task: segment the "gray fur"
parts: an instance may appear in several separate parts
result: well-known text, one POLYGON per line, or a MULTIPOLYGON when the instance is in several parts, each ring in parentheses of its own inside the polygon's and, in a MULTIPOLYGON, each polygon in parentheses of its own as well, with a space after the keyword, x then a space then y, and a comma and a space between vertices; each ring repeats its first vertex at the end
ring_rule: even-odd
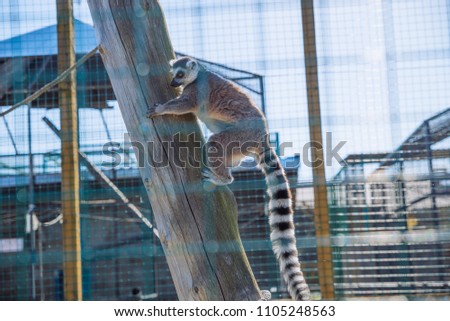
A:
POLYGON ((287 179, 279 161, 268 140, 268 131, 265 118, 250 98, 233 83, 205 69, 195 60, 189 57, 185 57, 171 61, 172 71, 172 86, 182 88, 182 95, 164 104, 149 108, 148 114, 149 118, 167 114, 179 115, 193 112, 214 134, 208 139, 206 151, 221 148, 226 152, 222 159, 221 165, 211 162, 208 156, 208 166, 202 170, 204 178, 217 185, 226 185, 234 181, 229 168, 238 165, 244 156, 251 156, 257 159, 266 178, 268 193, 271 199, 270 204, 271 239, 274 251, 280 264, 281 272, 288 286, 288 291, 295 300, 308 300, 310 296, 308 287, 301 271, 297 251, 293 218, 292 199, 287 179), (238 148, 228 148, 237 144, 238 148))

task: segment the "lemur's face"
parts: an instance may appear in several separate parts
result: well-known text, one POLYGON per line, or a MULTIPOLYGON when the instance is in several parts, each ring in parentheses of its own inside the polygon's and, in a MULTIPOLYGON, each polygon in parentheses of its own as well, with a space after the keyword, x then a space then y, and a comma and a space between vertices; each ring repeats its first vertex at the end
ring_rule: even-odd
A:
POLYGON ((184 57, 177 60, 172 63, 172 78, 171 87, 178 87, 182 86, 184 87, 195 81, 197 77, 199 69, 198 64, 194 59, 184 57))

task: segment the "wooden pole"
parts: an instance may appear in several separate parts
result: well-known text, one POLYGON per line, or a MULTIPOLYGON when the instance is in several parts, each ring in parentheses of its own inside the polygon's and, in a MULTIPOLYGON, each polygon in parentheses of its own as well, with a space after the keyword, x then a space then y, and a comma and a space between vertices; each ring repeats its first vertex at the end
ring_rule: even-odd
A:
MULTIPOLYGON (((73 71, 66 79, 59 84, 59 100, 61 123, 61 156, 62 160, 61 169, 61 185, 63 224, 64 278, 64 300, 82 300, 81 246, 80 241, 80 215, 79 192, 79 169, 78 146, 78 127, 75 72, 73 71)), ((72 0, 57 0, 57 23, 58 45, 58 74, 63 72, 75 63, 74 26, 72 0)))
POLYGON ((260 298, 258 287, 251 270, 240 239, 237 224, 237 208, 235 199, 228 188, 218 188, 213 191, 208 191, 203 188, 199 167, 190 165, 180 166, 180 161, 200 160, 202 136, 195 117, 191 115, 181 117, 171 116, 158 117, 150 120, 145 117, 147 106, 168 101, 176 96, 176 92, 170 85, 169 61, 175 58, 162 10, 157 0, 127 1, 88 0, 89 5, 100 46, 100 51, 121 110, 122 115, 137 155, 140 172, 148 193, 162 244, 179 299, 184 300, 256 300, 260 298), (167 164, 157 166, 160 161, 167 164), (175 138, 178 132, 180 140, 175 138))
POLYGON ((310 135, 310 139, 313 144, 311 151, 313 166, 314 210, 314 217, 317 245, 317 249, 319 280, 322 299, 327 300, 334 300, 334 290, 333 271, 332 256, 329 227, 329 217, 327 197, 327 192, 323 146, 319 89, 318 70, 315 31, 314 8, 314 0, 302 0, 302 17, 305 65, 307 88, 308 108, 310 135))

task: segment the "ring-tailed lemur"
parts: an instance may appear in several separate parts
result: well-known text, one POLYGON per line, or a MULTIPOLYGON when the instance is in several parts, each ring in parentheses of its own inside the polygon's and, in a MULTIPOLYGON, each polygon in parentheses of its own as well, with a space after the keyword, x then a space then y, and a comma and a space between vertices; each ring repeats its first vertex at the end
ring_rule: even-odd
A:
POLYGON ((208 139, 206 152, 227 149, 218 165, 216 156, 216 161, 212 162, 208 154, 207 165, 202 171, 203 177, 217 185, 230 184, 233 180, 230 171, 230 167, 237 166, 245 156, 251 156, 255 158, 266 177, 267 191, 270 197, 269 208, 269 219, 273 249, 279 262, 282 274, 287 284, 289 293, 295 300, 309 300, 310 292, 301 270, 296 243, 292 204, 292 197, 285 173, 275 152, 270 146, 268 139, 268 131, 265 118, 249 97, 231 82, 207 70, 195 60, 189 57, 184 57, 171 62, 173 76, 171 86, 182 88, 182 93, 179 97, 160 105, 151 106, 148 111, 147 117, 151 118, 160 115, 194 113, 214 134, 208 139))

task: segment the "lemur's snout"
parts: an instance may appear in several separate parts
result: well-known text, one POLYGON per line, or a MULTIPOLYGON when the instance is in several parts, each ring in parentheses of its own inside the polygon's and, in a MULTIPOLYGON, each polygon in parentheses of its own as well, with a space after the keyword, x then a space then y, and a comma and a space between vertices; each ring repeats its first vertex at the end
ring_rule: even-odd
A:
POLYGON ((170 85, 173 87, 178 87, 182 85, 182 84, 178 82, 174 79, 173 79, 170 85))

